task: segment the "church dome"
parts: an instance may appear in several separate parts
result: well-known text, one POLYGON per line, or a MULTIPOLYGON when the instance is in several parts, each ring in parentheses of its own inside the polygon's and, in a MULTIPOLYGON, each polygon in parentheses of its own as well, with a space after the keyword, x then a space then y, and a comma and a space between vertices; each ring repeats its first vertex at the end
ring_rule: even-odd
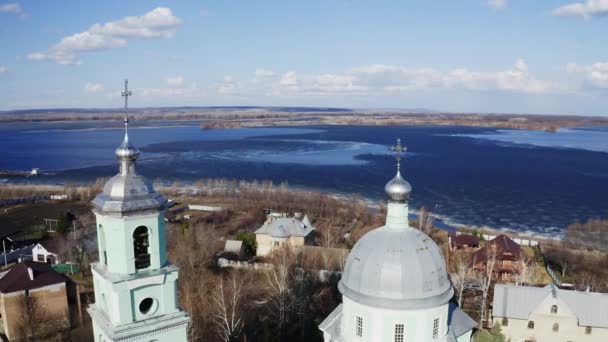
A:
MULTIPOLYGON (((359 303, 375 307, 395 309, 420 309, 434 307, 448 303, 453 295, 453 290, 447 274, 445 261, 440 249, 430 237, 418 230, 409 227, 408 218, 408 202, 411 190, 410 184, 401 176, 398 162, 397 175, 385 185, 385 191, 389 199, 387 209, 386 224, 365 234, 354 246, 347 259, 339 288, 344 296, 359 303)), ((402 151, 399 139, 396 151, 402 151)))
POLYGON ((412 189, 410 184, 402 177, 398 170, 397 173, 393 179, 387 183, 385 187, 385 191, 390 201, 399 202, 406 202, 408 199, 412 189))
POLYGON ((430 237, 418 230, 411 228, 407 228, 403 230, 391 229, 387 227, 381 227, 373 230, 364 235, 356 244, 349 254, 339 287, 342 294, 357 302, 367 305, 381 307, 400 309, 418 309, 436 306, 447 303, 453 295, 453 290, 447 274, 445 262, 440 249, 430 237))

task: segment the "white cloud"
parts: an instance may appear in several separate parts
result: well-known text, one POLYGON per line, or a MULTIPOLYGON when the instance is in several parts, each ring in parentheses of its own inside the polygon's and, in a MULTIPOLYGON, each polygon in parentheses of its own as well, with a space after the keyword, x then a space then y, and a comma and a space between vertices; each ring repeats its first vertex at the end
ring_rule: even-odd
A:
POLYGON ((184 82, 184 80, 183 76, 179 75, 178 76, 172 77, 168 77, 166 80, 167 84, 171 87, 179 87, 183 86, 184 82))
POLYGON ((60 64, 79 64, 78 57, 81 53, 117 48, 126 46, 129 39, 169 38, 174 36, 175 32, 182 22, 180 18, 174 16, 170 8, 159 7, 141 16, 130 16, 117 21, 93 25, 86 31, 74 34, 64 38, 45 52, 36 52, 28 54, 28 60, 52 60, 60 64))
POLYGON ((10 13, 19 14, 23 13, 23 11, 19 3, 8 3, 6 4, 0 4, 0 12, 6 13, 10 13))
POLYGON ((505 8, 507 4, 507 0, 488 0, 486 5, 495 9, 501 9, 505 8))
POLYGON ((275 75, 275 73, 273 71, 264 69, 256 69, 255 72, 255 76, 259 78, 270 77, 276 76, 275 75))
POLYGON ((0 66, 0 74, 3 74, 7 72, 8 70, 9 69, 4 66, 0 66))
POLYGON ((232 77, 233 76, 225 76, 222 82, 218 85, 216 89, 218 93, 226 95, 229 94, 234 94, 240 87, 240 85, 237 81, 236 83, 232 77))
POLYGON ((585 79, 591 86, 599 88, 604 88, 608 89, 608 62, 599 62, 589 65, 580 65, 575 63, 571 63, 567 64, 566 69, 568 72, 575 73, 579 73, 583 74, 585 79))
POLYGON ((285 73, 284 73, 281 78, 279 84, 293 90, 297 89, 298 85, 298 80, 297 75, 295 71, 289 71, 285 73))
POLYGON ((438 89, 460 89, 476 91, 501 91, 530 94, 542 94, 556 92, 560 92, 564 90, 553 83, 537 79, 530 74, 528 66, 523 59, 517 59, 513 67, 503 70, 492 72, 484 72, 474 71, 464 68, 453 69, 445 72, 431 68, 418 68, 412 69, 401 66, 376 64, 358 67, 343 73, 335 74, 299 75, 294 71, 290 71, 283 74, 278 83, 271 84, 270 89, 265 89, 265 93, 280 93, 276 89, 286 89, 295 94, 314 95, 326 95, 338 93, 351 94, 384 94, 400 92, 426 92, 438 89))
POLYGON ((552 12, 554 15, 561 16, 568 16, 581 17, 587 19, 595 16, 608 15, 608 0, 588 0, 585 2, 577 2, 562 6, 556 9, 552 12))
POLYGON ((104 87, 103 85, 104 84, 87 82, 85 85, 84 90, 85 92, 90 93, 99 93, 103 92, 105 88, 104 87))

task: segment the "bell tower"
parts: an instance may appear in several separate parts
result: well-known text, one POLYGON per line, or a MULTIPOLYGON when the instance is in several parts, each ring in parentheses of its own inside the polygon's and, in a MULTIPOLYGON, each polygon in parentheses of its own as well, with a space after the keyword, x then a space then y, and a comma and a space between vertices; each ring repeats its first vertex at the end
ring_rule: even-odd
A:
POLYGON ((96 303, 88 307, 88 311, 93 321, 95 342, 124 341, 187 341, 187 332, 189 317, 178 307, 177 296, 178 267, 167 262, 164 216, 167 202, 162 195, 155 191, 150 183, 143 177, 135 173, 135 163, 140 153, 138 149, 129 142, 128 129, 128 97, 133 94, 128 89, 128 81, 125 81, 125 89, 122 95, 125 99, 125 134, 122 144, 114 151, 120 165, 120 171, 105 184, 103 191, 92 202, 97 225, 99 261, 92 266, 96 303))

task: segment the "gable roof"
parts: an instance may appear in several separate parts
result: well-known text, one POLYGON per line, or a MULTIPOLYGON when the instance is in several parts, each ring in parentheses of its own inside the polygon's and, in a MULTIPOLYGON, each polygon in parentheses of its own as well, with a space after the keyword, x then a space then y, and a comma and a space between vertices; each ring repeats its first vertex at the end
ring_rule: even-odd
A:
POLYGON ((294 236, 298 236, 305 237, 316 229, 311 226, 308 217, 305 216, 301 221, 294 217, 272 217, 267 221, 266 221, 262 227, 255 231, 255 234, 265 234, 274 237, 282 238, 294 236))
POLYGON ((34 289, 56 284, 65 283, 69 280, 68 278, 54 270, 51 265, 45 263, 31 262, 27 261, 14 265, 0 280, 0 293, 6 293, 34 289), (34 279, 30 279, 28 268, 32 268, 34 279))
POLYGON ((503 317, 527 320, 532 312, 549 296, 553 295, 562 300, 575 315, 577 317, 579 326, 586 326, 608 328, 608 294, 567 290, 560 289, 554 285, 550 284, 542 288, 500 284, 496 284, 494 290, 493 310, 492 315, 496 317, 503 317))
POLYGON ((452 237, 452 245, 458 247, 466 245, 470 246, 479 245, 479 238, 476 237, 471 235, 465 234, 461 234, 452 237))
POLYGON ((485 246, 473 253, 472 258, 476 262, 485 262, 488 257, 488 248, 493 248, 490 246, 496 246, 497 254, 497 260, 508 259, 503 257, 504 253, 509 253, 513 255, 513 260, 520 259, 523 254, 523 251, 519 244, 515 242, 510 238, 503 234, 502 234, 487 242, 485 246))

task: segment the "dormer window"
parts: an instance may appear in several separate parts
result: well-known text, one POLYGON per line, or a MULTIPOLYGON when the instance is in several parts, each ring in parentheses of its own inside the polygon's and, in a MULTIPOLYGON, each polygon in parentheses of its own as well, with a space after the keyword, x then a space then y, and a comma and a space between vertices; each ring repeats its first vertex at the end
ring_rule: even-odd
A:
POLYGON ((135 263, 135 269, 142 269, 146 268, 150 266, 150 255, 148 250, 149 246, 149 235, 148 228, 144 226, 140 226, 135 229, 133 236, 133 240, 135 263))
POLYGON ((551 309, 551 313, 553 314, 557 314, 558 310, 558 309, 557 305, 552 305, 551 309))

